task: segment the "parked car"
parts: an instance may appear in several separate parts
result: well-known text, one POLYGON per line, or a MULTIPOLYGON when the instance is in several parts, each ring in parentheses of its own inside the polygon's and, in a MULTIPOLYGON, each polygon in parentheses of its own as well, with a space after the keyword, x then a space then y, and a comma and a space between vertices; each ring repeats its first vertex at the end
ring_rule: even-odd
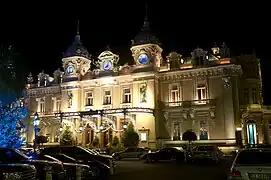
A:
MULTIPOLYGON (((29 157, 36 155, 35 154, 34 149, 32 148, 20 148, 22 149, 18 149, 18 150, 29 157)), ((39 153, 39 151, 40 150, 36 149, 36 153, 39 153)))
POLYGON ((44 170, 48 167, 51 168, 51 173, 53 178, 55 179, 64 180, 65 178, 65 171, 61 162, 57 162, 44 159, 40 160, 38 160, 32 159, 27 156, 19 151, 15 149, 5 148, 0 148, 0 161, 3 163, 19 163, 31 165, 34 165, 37 171, 37 176, 39 180, 41 180, 45 179, 46 175, 46 170, 44 170))
POLYGON ((199 160, 208 160, 212 161, 216 163, 219 163, 220 161, 220 159, 223 154, 221 150, 218 147, 214 146, 198 146, 200 147, 195 147, 192 152, 191 158, 192 162, 199 160))
POLYGON ((86 149, 87 150, 91 152, 93 154, 100 155, 100 153, 94 149, 88 149, 90 148, 86 149))
POLYGON ((131 147, 127 148, 122 151, 116 152, 112 154, 112 157, 116 160, 120 160, 126 158, 141 158, 142 155, 143 157, 143 155, 148 153, 149 151, 149 150, 144 148, 138 147, 131 147))
POLYGON ((113 159, 112 156, 107 155, 103 155, 91 153, 91 152, 80 146, 51 146, 53 147, 48 147, 44 148, 41 152, 41 154, 48 155, 61 154, 65 154, 70 157, 75 158, 73 159, 79 160, 87 164, 88 162, 93 161, 98 161, 105 164, 109 167, 110 167, 110 173, 111 175, 114 174, 115 164, 113 159))
POLYGON ((92 150, 99 153, 100 154, 104 154, 108 155, 109 153, 108 149, 106 148, 93 148, 95 149, 90 149, 92 150))
POLYGON ((256 149, 250 148, 252 149, 244 149, 239 151, 232 164, 228 178, 228 180, 242 179, 247 180, 251 180, 258 179, 269 180, 271 175, 271 149, 265 148, 254 148, 256 149))
POLYGON ((143 155, 141 158, 147 163, 161 161, 171 161, 184 162, 185 160, 185 152, 184 150, 172 147, 167 147, 169 148, 162 148, 159 150, 155 152, 151 152, 143 155))
MULTIPOLYGON (((87 164, 92 172, 92 178, 95 179, 107 179, 110 174, 110 167, 98 161, 88 161, 87 164)), ((51 156, 65 163, 67 163, 82 164, 86 162, 79 161, 75 159, 64 154, 56 154, 51 156)), ((64 166, 65 168, 65 165, 64 166)))
POLYGON ((36 170, 35 166, 27 164, 15 163, 3 163, 1 160, 0 165, 0 179, 3 180, 19 179, 24 180, 24 179, 31 180, 36 180, 36 170))
POLYGON ((81 172, 81 179, 94 179, 97 177, 94 174, 94 173, 91 168, 87 165, 83 164, 79 164, 75 162, 71 162, 63 161, 54 157, 47 155, 38 155, 34 157, 36 158, 34 159, 39 160, 47 160, 57 162, 62 164, 64 169, 65 169, 66 175, 66 179, 76 179, 76 174, 77 168, 80 168, 81 172))

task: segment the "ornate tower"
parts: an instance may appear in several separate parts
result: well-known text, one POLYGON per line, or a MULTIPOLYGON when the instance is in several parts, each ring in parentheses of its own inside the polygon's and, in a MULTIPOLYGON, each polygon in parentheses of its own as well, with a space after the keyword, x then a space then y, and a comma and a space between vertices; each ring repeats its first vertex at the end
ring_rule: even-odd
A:
POLYGON ((80 77, 85 75, 90 68, 91 66, 91 61, 90 57, 91 57, 87 50, 82 44, 79 32, 79 24, 78 22, 77 32, 76 36, 75 36, 73 44, 67 49, 63 56, 62 62, 64 70, 64 74, 63 81, 81 80, 80 79, 80 77))
POLYGON ((98 62, 100 68, 100 72, 116 72, 118 71, 118 67, 117 65, 119 60, 119 56, 116 54, 112 53, 110 48, 109 47, 108 45, 106 49, 106 50, 101 53, 98 57, 99 61, 98 62))
POLYGON ((215 42, 212 48, 211 47, 212 53, 213 55, 219 58, 220 58, 220 49, 215 42))
POLYGON ((146 14, 143 26, 141 30, 137 35, 132 42, 132 46, 130 49, 132 53, 136 67, 137 68, 151 67, 155 70, 159 69, 160 66, 162 62, 162 49, 159 45, 158 40, 153 34, 149 26, 149 22, 147 16, 147 6, 146 8, 146 14))

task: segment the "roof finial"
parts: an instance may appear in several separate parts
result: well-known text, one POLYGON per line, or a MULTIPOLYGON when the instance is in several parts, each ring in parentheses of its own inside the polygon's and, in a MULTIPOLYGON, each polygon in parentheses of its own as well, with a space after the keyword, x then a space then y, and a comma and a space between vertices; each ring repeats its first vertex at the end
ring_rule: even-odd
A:
POLYGON ((146 4, 145 7, 145 21, 148 20, 148 4, 146 4))
POLYGON ((107 51, 111 51, 110 45, 107 45, 105 49, 107 51))
POLYGON ((145 10, 145 16, 144 23, 142 29, 142 31, 148 31, 150 29, 149 25, 148 16, 147 12, 148 14, 148 6, 146 3, 145 10))
POLYGON ((80 20, 78 18, 77 27, 77 35, 79 35, 80 31, 79 30, 79 26, 80 20))

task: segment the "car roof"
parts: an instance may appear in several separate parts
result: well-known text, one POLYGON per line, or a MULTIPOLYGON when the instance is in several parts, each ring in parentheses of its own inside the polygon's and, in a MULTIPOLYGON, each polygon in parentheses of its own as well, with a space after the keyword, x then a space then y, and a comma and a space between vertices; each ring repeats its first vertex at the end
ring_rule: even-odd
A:
POLYGON ((238 152, 262 152, 267 151, 267 152, 271 151, 271 148, 251 148, 247 149, 243 149, 238 152))

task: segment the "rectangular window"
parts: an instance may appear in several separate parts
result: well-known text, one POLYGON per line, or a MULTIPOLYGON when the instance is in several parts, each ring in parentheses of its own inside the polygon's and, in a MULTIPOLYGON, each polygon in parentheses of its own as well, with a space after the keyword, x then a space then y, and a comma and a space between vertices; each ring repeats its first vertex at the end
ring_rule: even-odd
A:
POLYGON ((200 140, 208 140, 209 137, 208 132, 208 126, 206 121, 200 121, 200 138, 199 136, 200 140))
POLYGON ((206 89, 205 85, 198 85, 197 88, 197 96, 198 100, 205 100, 206 98, 206 89))
POLYGON ((43 113, 45 112, 45 98, 41 98, 40 101, 40 112, 43 113))
POLYGON ((109 105, 113 103, 112 102, 111 91, 109 90, 105 90, 104 93, 104 100, 103 104, 105 105, 109 105))
POLYGON ((56 111, 59 112, 61 111, 61 101, 62 100, 58 99, 56 101, 56 111))
POLYGON ((174 133, 173 131, 174 135, 173 136, 173 140, 181 140, 181 138, 180 125, 181 124, 178 123, 174 124, 174 133))
POLYGON ((131 103, 131 92, 130 88, 124 88, 123 91, 123 103, 131 103))
POLYGON ((244 88, 244 100, 247 102, 249 102, 249 92, 248 88, 244 88))
POLYGON ((146 142, 147 140, 147 133, 142 133, 144 132, 140 133, 140 139, 142 142, 146 142))
POLYGON ((252 88, 252 103, 254 104, 258 104, 257 97, 257 89, 256 88, 252 88))
POLYGON ((88 92, 86 93, 85 106, 93 106, 93 92, 88 92))
POLYGON ((179 89, 178 85, 172 85, 171 88, 171 102, 178 102, 179 100, 179 89))

